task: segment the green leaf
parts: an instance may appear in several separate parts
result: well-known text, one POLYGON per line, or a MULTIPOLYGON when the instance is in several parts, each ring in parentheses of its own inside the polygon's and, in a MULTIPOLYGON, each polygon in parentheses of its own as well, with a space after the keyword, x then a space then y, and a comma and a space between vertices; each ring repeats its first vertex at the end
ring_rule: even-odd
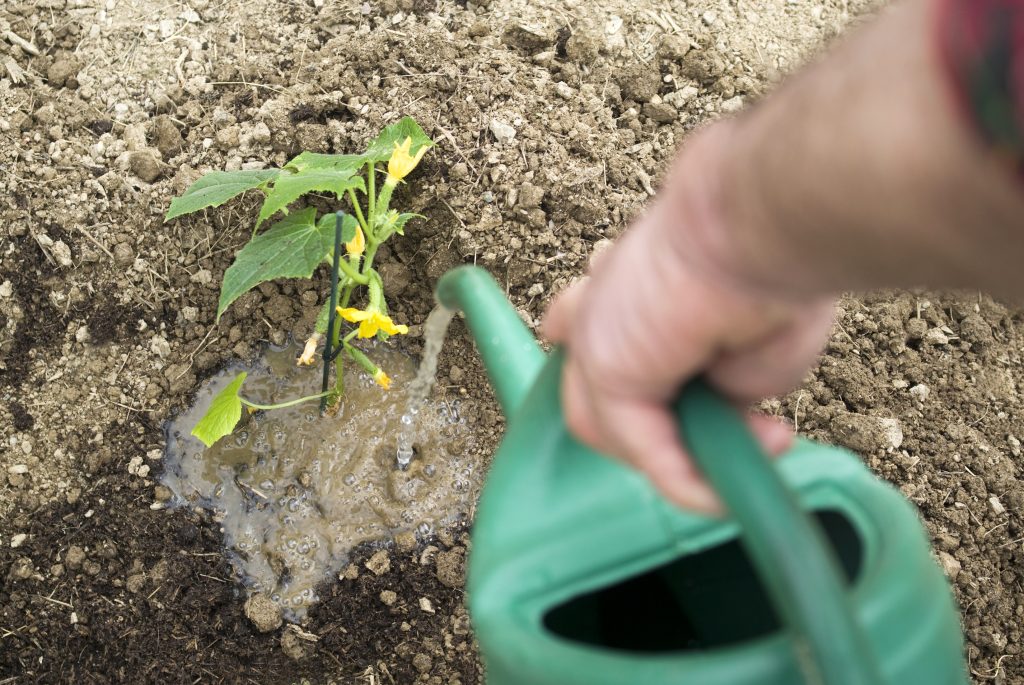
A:
POLYGON ((381 222, 379 234, 382 240, 387 239, 393 232, 404 236, 404 227, 407 222, 414 218, 427 218, 422 215, 414 213, 404 213, 400 214, 395 210, 390 210, 383 218, 381 222))
POLYGON ((218 305, 217 320, 235 299, 259 283, 280 278, 310 277, 323 258, 326 251, 333 247, 333 228, 327 236, 318 225, 314 224, 315 208, 310 207, 290 215, 253 239, 239 251, 234 262, 225 273, 218 305))
POLYGON ((390 159, 396 143, 400 144, 408 137, 412 139, 410 154, 414 155, 423 146, 433 146, 434 142, 428 137, 412 117, 404 117, 400 121, 385 128, 380 135, 369 143, 365 157, 368 161, 385 162, 390 159))
MULTIPOLYGON (((333 257, 334 231, 336 220, 336 214, 324 214, 318 221, 318 229, 325 237, 327 247, 325 251, 325 258, 330 264, 333 257)), ((345 213, 343 218, 341 242, 346 243, 350 241, 355 237, 358 220, 351 214, 345 213)))
POLYGON ((410 219, 417 218, 425 219, 425 216, 415 213, 400 213, 395 221, 395 231, 400 235, 404 235, 404 226, 410 219))
POLYGON ((340 170, 351 169, 353 174, 360 170, 363 164, 367 161, 364 155, 344 155, 303 152, 286 164, 285 168, 298 173, 309 170, 340 170))
POLYGON ((173 199, 165 217, 165 221, 209 207, 218 206, 250 189, 261 188, 278 176, 279 169, 224 172, 219 171, 206 174, 189 187, 181 196, 173 199))
POLYGON ((354 169, 342 168, 340 169, 308 169, 297 173, 285 172, 278 176, 262 207, 257 222, 257 226, 281 209, 286 211, 288 205, 306 193, 318 191, 332 192, 341 200, 349 188, 364 189, 363 177, 353 175, 354 169))
POLYGON ((190 433, 203 442, 209 448, 222 437, 231 433, 240 419, 242 403, 239 397, 239 392, 248 373, 242 372, 228 385, 215 396, 205 414, 190 433))

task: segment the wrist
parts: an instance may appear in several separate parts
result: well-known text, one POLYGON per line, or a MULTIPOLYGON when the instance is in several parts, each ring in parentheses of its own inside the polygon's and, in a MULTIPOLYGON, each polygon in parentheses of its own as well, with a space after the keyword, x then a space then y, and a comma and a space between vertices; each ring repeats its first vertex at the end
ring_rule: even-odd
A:
POLYGON ((787 254, 783 231, 774 225, 775 220, 759 187, 738 183, 737 179, 750 175, 737 172, 746 163, 741 143, 742 119, 726 119, 698 131, 689 138, 674 164, 661 197, 651 213, 653 227, 666 233, 659 240, 670 247, 689 268, 726 287, 770 299, 802 300, 815 299, 825 294, 811 282, 801 282, 791 256, 787 254))

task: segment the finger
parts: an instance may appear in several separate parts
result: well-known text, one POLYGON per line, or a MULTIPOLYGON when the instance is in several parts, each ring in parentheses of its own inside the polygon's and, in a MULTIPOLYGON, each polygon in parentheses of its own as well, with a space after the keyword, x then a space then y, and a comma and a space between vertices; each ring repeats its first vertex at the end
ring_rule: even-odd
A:
POLYGON ((748 402, 787 392, 800 383, 817 357, 832 326, 834 309, 831 303, 810 307, 791 322, 776 333, 758 343, 745 347, 741 353, 727 354, 718 358, 707 371, 709 381, 723 393, 739 401, 748 402))
POLYGON ((586 287, 587 279, 583 279, 573 284, 557 296, 550 306, 542 321, 542 334, 549 342, 566 342, 578 316, 580 302, 586 287))
POLYGON ((571 355, 567 358, 563 371, 562 390, 563 412, 566 423, 570 431, 580 442, 598 451, 607 451, 607 445, 595 419, 594 411, 589 399, 591 394, 587 388, 575 357, 571 355))
POLYGON ((664 496, 681 507, 712 514, 720 512, 721 508, 717 498, 698 473, 679 441, 677 424, 669 409, 663 403, 620 399, 613 402, 595 402, 594 408, 603 436, 613 451, 645 474, 664 496))
POLYGON ((768 456, 777 457, 790 448, 794 439, 794 434, 792 426, 775 417, 758 414, 752 414, 747 417, 747 424, 757 441, 768 456))

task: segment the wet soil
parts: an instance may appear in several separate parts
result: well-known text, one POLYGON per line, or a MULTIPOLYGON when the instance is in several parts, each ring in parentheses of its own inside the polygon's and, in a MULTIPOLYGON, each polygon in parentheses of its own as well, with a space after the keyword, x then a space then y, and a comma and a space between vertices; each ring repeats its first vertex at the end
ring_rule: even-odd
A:
MULTIPOLYGON (((417 356, 434 280, 456 263, 480 263, 498 278, 525 320, 535 327, 550 297, 584 272, 590 254, 623 231, 653 194, 674 150, 694 126, 743 107, 876 6, 862 1, 728 3, 448 0, 300 1, 12 0, 0 5, 0 682, 39 682, 479 683, 481 678, 462 602, 465 531, 443 530, 426 542, 407 538, 360 549, 300 627, 276 626, 247 604, 223 552, 220 526, 201 511, 162 509, 167 494, 156 487, 165 441, 162 427, 223 364, 252 359, 261 343, 305 339, 326 291, 325 278, 265 285, 239 299, 218 324, 214 321, 219 280, 256 216, 253 198, 165 225, 161 218, 170 200, 205 170, 279 165, 297 151, 348 152, 404 113, 414 116, 438 142, 394 202, 427 217, 377 256, 397 320, 412 327, 402 351, 417 356)), ((1021 485, 1021 311, 979 294, 896 293, 848 298, 821 365, 798 391, 762 406, 795 421, 800 432, 848 445, 918 505, 960 602, 975 682, 1024 683, 1021 643, 1024 489, 1021 485)), ((462 325, 455 321, 441 363, 437 398, 458 398, 475 440, 467 458, 487 461, 504 424, 462 325)))

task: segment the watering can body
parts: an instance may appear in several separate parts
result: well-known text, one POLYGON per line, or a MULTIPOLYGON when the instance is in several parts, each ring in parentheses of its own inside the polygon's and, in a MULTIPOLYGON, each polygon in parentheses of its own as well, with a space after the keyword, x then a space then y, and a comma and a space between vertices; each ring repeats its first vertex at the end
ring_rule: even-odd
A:
MULTIPOLYGON (((464 267, 442 278, 437 292, 442 305, 463 309, 507 417, 507 432, 492 464, 476 513, 467 584, 470 611, 490 685, 800 685, 809 682, 800 644, 784 625, 738 540, 741 532, 735 520, 710 518, 682 511, 661 497, 642 474, 580 445, 566 430, 559 401, 561 354, 545 357, 487 274, 464 267)), ((876 683, 908 685, 961 685, 966 683, 960 622, 946 579, 932 557, 916 511, 891 487, 876 479, 854 455, 839 449, 801 440, 776 463, 777 473, 804 510, 815 517, 847 581, 849 608, 877 662, 876 683)))

